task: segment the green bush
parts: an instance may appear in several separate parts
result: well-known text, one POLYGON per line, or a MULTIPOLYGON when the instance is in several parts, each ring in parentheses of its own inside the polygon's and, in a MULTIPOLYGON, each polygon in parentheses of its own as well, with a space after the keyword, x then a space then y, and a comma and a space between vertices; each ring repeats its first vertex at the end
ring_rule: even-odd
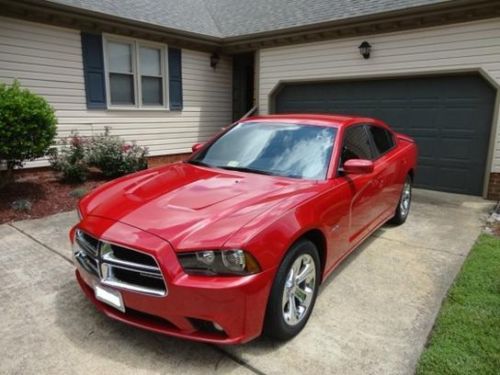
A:
POLYGON ((24 162, 45 156, 56 135, 56 127, 57 121, 52 107, 41 97, 21 87, 16 80, 11 86, 0 84, 0 187, 11 181, 15 167, 22 167, 24 162))
POLYGON ((67 182, 74 183, 82 182, 86 180, 88 173, 88 165, 86 159, 86 147, 88 142, 86 138, 80 137, 74 132, 70 137, 62 139, 58 144, 59 148, 52 148, 50 151, 50 156, 49 161, 54 169, 62 174, 62 179, 67 182))
POLYGON ((109 128, 106 128, 105 133, 98 136, 92 137, 89 141, 87 159, 89 165, 96 167, 108 178, 113 178, 141 170, 147 168, 147 149, 136 144, 128 144, 116 136, 109 135, 109 128))

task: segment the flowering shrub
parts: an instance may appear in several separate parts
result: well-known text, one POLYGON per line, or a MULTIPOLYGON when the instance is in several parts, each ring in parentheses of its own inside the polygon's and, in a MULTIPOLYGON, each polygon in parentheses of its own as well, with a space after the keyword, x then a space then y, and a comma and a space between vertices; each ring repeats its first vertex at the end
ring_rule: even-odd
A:
POLYGON ((89 167, 94 167, 99 169, 103 175, 109 178, 113 178, 147 168, 147 149, 134 143, 128 144, 118 137, 109 134, 109 130, 107 127, 103 134, 91 137, 81 137, 75 134, 59 142, 59 149, 55 148, 51 150, 51 154, 50 161, 53 168, 62 173, 63 179, 69 182, 81 182, 85 180, 88 174, 89 167))
POLYGON ((89 144, 87 158, 89 165, 96 167, 107 177, 112 178, 141 170, 147 168, 147 149, 134 143, 128 144, 116 136, 109 135, 109 128, 106 128, 104 134, 97 136, 91 138, 89 144))
POLYGON ((87 139, 79 136, 74 132, 70 137, 64 138, 58 142, 59 148, 52 148, 50 151, 50 155, 49 160, 52 166, 56 171, 61 172, 63 180, 72 183, 82 182, 86 180, 88 173, 88 165, 85 157, 86 153, 87 139))

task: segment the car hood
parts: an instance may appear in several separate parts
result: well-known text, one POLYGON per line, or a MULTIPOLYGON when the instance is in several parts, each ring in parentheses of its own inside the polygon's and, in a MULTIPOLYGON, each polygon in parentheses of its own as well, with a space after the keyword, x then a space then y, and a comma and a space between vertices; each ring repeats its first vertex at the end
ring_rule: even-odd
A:
MULTIPOLYGON (((86 215, 99 216, 122 222, 154 234, 170 242, 175 250, 186 250, 204 248, 216 248, 222 246, 230 236, 255 217, 264 213, 278 203, 291 197, 303 194, 305 199, 315 182, 304 180, 298 180, 200 167, 185 163, 179 163, 144 172, 117 180, 103 186, 82 200, 81 206, 86 215)), ((287 205, 281 204, 280 209, 287 205)))

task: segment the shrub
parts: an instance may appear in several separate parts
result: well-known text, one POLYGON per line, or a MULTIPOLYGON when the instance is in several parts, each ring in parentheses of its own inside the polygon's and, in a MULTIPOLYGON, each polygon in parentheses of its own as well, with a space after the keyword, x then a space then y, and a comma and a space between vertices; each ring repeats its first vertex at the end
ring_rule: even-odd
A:
POLYGON ((63 180, 67 182, 74 183, 82 182, 86 180, 88 173, 88 166, 86 160, 86 146, 88 142, 84 137, 79 137, 77 133, 73 133, 70 137, 62 139, 58 144, 59 148, 52 148, 50 151, 50 156, 49 160, 51 165, 56 171, 61 172, 63 180))
POLYGON ((128 144, 116 136, 110 136, 108 127, 103 134, 91 137, 81 137, 74 133, 69 137, 61 140, 58 144, 58 148, 52 148, 50 154, 50 163, 55 170, 61 172, 64 180, 68 182, 83 182, 86 178, 89 171, 89 167, 95 167, 99 169, 105 177, 113 178, 147 168, 147 149, 134 143, 128 144))
POLYGON ((52 107, 41 97, 21 87, 16 80, 11 86, 0 84, 0 188, 12 180, 14 167, 23 167, 24 162, 45 156, 56 134, 56 127, 57 121, 52 107))
POLYGON ((89 142, 87 157, 88 164, 99 169, 105 177, 112 178, 138 171, 147 168, 147 149, 134 143, 130 144, 126 143, 118 137, 109 134, 109 128, 105 128, 105 133, 91 138, 89 142))

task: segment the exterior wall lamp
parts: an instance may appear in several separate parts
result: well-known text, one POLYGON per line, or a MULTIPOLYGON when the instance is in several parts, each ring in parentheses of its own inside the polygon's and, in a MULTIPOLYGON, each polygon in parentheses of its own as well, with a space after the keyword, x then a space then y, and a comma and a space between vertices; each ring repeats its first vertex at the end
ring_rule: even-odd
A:
POLYGON ((363 41, 358 47, 361 55, 362 55, 364 59, 368 59, 370 56, 371 50, 371 46, 367 41, 363 41))

